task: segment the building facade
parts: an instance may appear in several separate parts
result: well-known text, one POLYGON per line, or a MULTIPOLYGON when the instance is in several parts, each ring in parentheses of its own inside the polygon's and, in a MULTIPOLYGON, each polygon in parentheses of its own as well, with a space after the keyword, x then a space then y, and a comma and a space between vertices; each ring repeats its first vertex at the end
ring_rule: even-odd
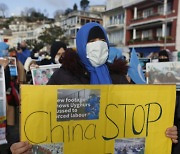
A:
POLYGON ((144 0, 140 0, 135 3, 136 2, 131 2, 127 4, 123 4, 126 11, 126 37, 125 44, 131 48, 136 48, 136 51, 140 52, 144 54, 147 54, 151 52, 157 52, 163 49, 168 49, 171 51, 180 50, 178 41, 180 33, 178 35, 179 28, 180 28, 178 23, 179 23, 178 15, 180 7, 179 0, 144 0))
POLYGON ((114 45, 115 46, 119 46, 119 47, 124 45, 125 43, 125 30, 124 32, 125 26, 125 14, 124 10, 122 6, 118 7, 116 7, 109 10, 106 10, 103 14, 103 25, 105 29, 106 29, 110 44, 114 45))
POLYGON ((75 47, 76 45, 76 35, 81 26, 82 26, 87 23, 92 22, 96 22, 102 24, 103 22, 101 13, 92 12, 78 11, 74 11, 70 13, 60 21, 60 25, 63 30, 65 30, 65 34, 64 35, 68 38, 69 42, 69 46, 71 47, 75 47))
POLYGON ((106 6, 104 5, 93 5, 89 6, 89 9, 87 9, 91 12, 104 12, 106 10, 106 6))
POLYGON ((114 46, 120 47, 124 46, 125 42, 125 11, 122 5, 122 1, 112 0, 108 0, 106 4, 107 4, 106 8, 107 8, 105 12, 103 14, 103 25, 105 29, 106 29, 110 44, 114 46))
POLYGON ((14 22, 16 23, 11 23, 9 26, 9 31, 11 31, 12 32, 8 35, 4 33, 6 32, 3 32, 2 37, 3 35, 3 40, 7 40, 6 41, 10 46, 11 47, 16 47, 17 45, 17 43, 22 42, 24 40, 38 40, 38 36, 43 32, 45 28, 49 28, 50 26, 49 24, 39 23, 33 22, 35 23, 19 22, 14 22))

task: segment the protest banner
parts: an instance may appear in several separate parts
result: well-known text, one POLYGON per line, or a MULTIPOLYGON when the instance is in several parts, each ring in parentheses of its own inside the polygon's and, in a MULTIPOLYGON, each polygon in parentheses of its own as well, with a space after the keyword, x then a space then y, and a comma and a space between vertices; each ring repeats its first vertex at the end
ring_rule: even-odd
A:
POLYGON ((6 127, 6 99, 5 84, 4 69, 0 64, 0 144, 2 144, 7 143, 6 139, 6 135, 5 131, 6 127))
POLYGON ((90 154, 94 153, 103 154, 117 153, 122 150, 129 152, 137 151, 141 151, 141 153, 150 154, 154 153, 163 154, 170 154, 171 152, 172 141, 165 136, 165 130, 169 127, 173 126, 174 113, 176 93, 176 85, 76 85, 72 86, 68 85, 64 86, 39 86, 21 85, 21 140, 24 141, 28 140, 31 143, 35 145, 33 149, 37 150, 38 149, 54 151, 50 147, 56 147, 54 152, 60 151, 65 154, 90 154), (48 144, 52 146, 47 146, 48 144))
POLYGON ((46 85, 46 84, 50 78, 53 73, 59 68, 60 68, 61 64, 53 64, 51 65, 44 65, 40 66, 37 68, 32 68, 31 71, 33 82, 34 85, 46 85))
POLYGON ((163 62, 159 63, 147 63, 146 66, 146 71, 148 72, 147 83, 150 84, 175 84, 180 85, 180 62, 163 62))

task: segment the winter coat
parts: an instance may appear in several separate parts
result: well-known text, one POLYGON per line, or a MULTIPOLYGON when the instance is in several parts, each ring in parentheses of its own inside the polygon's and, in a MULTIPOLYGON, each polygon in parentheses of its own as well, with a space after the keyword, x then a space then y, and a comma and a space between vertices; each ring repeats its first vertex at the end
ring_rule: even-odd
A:
POLYGON ((47 84, 48 85, 70 85, 74 84, 72 85, 77 84, 89 84, 89 78, 85 75, 77 75, 79 74, 75 75, 70 72, 71 71, 66 70, 62 67, 61 67, 56 71, 54 73, 49 80, 47 84))

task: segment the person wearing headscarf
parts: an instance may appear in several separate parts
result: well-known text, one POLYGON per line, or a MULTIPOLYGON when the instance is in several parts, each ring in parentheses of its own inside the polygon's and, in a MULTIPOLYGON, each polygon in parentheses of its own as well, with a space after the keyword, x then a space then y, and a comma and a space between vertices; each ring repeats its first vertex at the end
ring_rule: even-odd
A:
POLYGON ((167 51, 165 50, 161 50, 159 53, 158 61, 161 62, 169 62, 169 55, 167 51))
POLYGON ((57 64, 61 63, 61 60, 65 51, 67 47, 66 44, 60 41, 56 41, 52 43, 50 50, 50 54, 52 62, 52 63, 57 64))
POLYGON ((108 68, 106 64, 105 64, 107 60, 108 56, 109 42, 106 33, 104 29, 100 24, 93 22, 89 23, 88 23, 81 27, 77 34, 76 41, 77 51, 80 58, 82 62, 83 63, 90 74, 90 84, 110 84, 112 83, 108 68))
MULTIPOLYGON (((82 62, 83 63, 90 74, 90 84, 111 84, 112 82, 107 65, 105 64, 107 60, 109 53, 109 42, 106 33, 104 29, 100 24, 92 22, 93 23, 88 23, 81 27, 77 34, 76 41, 77 51, 80 58, 82 62)), ((173 143, 177 143, 178 142, 177 137, 177 127, 176 126, 167 128, 166 132, 166 136, 172 139, 173 143)))

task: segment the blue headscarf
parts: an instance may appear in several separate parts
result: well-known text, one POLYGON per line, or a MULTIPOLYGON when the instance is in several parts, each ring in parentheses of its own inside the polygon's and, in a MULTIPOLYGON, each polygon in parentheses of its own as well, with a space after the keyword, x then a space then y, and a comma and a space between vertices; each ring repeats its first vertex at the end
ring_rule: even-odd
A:
POLYGON ((112 82, 110 77, 108 68, 107 68, 106 64, 104 64, 98 67, 93 67, 90 62, 88 58, 87 59, 86 51, 86 47, 88 40, 89 31, 94 27, 98 26, 104 32, 105 38, 108 46, 109 48, 109 42, 107 36, 107 35, 104 29, 100 24, 93 22, 89 23, 88 23, 81 27, 77 34, 76 38, 76 42, 77 50, 79 56, 83 64, 84 64, 86 68, 90 73, 90 83, 93 84, 111 84, 112 82))

